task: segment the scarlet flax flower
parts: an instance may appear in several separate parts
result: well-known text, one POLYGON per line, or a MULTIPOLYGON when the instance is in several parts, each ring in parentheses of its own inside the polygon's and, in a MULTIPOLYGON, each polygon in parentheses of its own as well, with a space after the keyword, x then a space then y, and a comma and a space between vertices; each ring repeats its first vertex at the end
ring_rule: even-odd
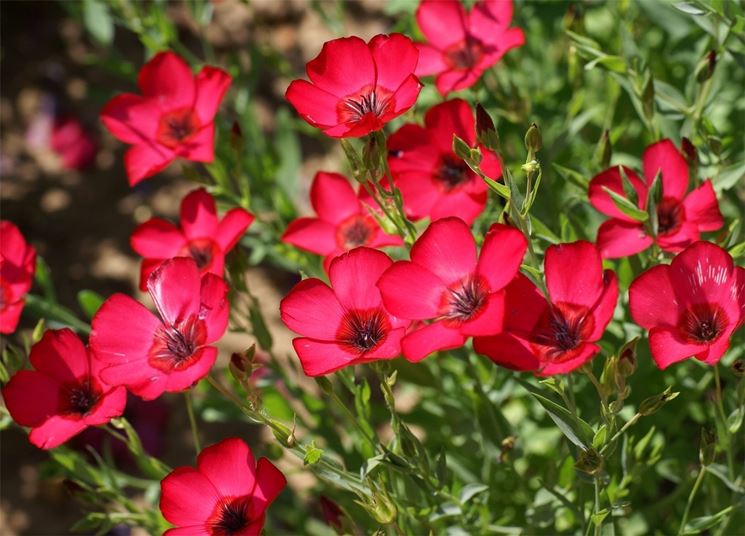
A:
POLYGON ((324 267, 327 271, 333 258, 344 252, 359 246, 368 246, 372 248, 404 245, 400 237, 385 233, 361 200, 363 196, 362 189, 357 195, 345 176, 335 173, 319 172, 315 175, 310 192, 311 204, 318 217, 303 217, 293 220, 288 226, 281 239, 285 242, 310 252, 324 256, 324 267))
POLYGON ((225 256, 237 243, 254 220, 254 216, 239 206, 226 212, 222 219, 218 218, 215 200, 205 189, 200 188, 188 194, 182 201, 180 209, 180 227, 160 218, 152 218, 136 228, 130 239, 132 249, 144 258, 141 265, 140 286, 141 290, 145 290, 149 274, 166 259, 179 256, 189 256, 194 259, 201 273, 212 273, 221 277, 223 273, 225 256))
POLYGON ((160 509, 165 519, 177 527, 165 531, 164 536, 189 536, 194 535, 217 536, 259 536, 265 523, 266 510, 286 486, 285 476, 266 458, 261 458, 256 462, 251 451, 243 440, 236 438, 229 438, 202 450, 197 459, 197 467, 182 466, 169 473, 161 482, 160 509))
POLYGON ((90 426, 101 425, 122 414, 126 403, 126 390, 122 387, 112 387, 101 381, 101 364, 94 359, 77 336, 69 329, 46 331, 40 341, 32 347, 29 358, 34 370, 22 370, 16 373, 1 391, 11 417, 20 425, 31 428, 29 439, 32 444, 43 449, 55 448, 90 426))
POLYGON ((14 224, 8 221, 0 221, 0 333, 7 334, 13 333, 16 328, 25 303, 25 296, 32 286, 36 263, 36 250, 27 243, 20 231, 14 224))
POLYGON ((717 364, 729 346, 729 340, 736 330, 745 323, 745 268, 735 265, 731 256, 723 249, 709 242, 698 241, 687 248, 673 259, 670 265, 656 265, 635 279, 629 290, 629 300, 631 315, 635 322, 649 331, 649 340, 652 356, 660 370, 674 363, 692 357, 709 364, 717 364))
POLYGON ((711 182, 708 178, 702 185, 687 194, 689 182, 689 171, 687 161, 670 140, 665 139, 647 147, 642 158, 645 179, 640 178, 632 169, 622 168, 637 194, 639 209, 646 210, 650 185, 659 171, 661 175, 661 199, 656 210, 657 235, 652 237, 642 223, 624 214, 614 203, 611 197, 602 187, 607 188, 625 197, 620 168, 616 167, 605 170, 591 180, 588 191, 589 199, 595 209, 611 218, 602 224, 598 230, 597 243, 604 258, 618 258, 635 254, 646 249, 655 242, 665 251, 678 252, 699 239, 702 232, 713 231, 722 227, 723 220, 711 182))
POLYGON ((544 376, 571 372, 591 359, 600 349, 595 342, 599 341, 612 317, 618 297, 618 286, 616 274, 610 270, 603 271, 601 258, 594 244, 583 241, 551 246, 546 251, 544 265, 549 301, 526 276, 518 275, 506 288, 504 332, 495 336, 474 338, 474 348, 500 365, 517 370, 530 370, 544 376))
POLYGON ((337 257, 330 263, 329 274, 331 288, 319 279, 309 278, 298 283, 280 303, 281 318, 288 328, 302 336, 292 341, 306 375, 313 376, 328 374, 346 366, 399 357, 401 350, 401 339, 409 322, 393 316, 385 308, 376 284, 381 274, 393 263, 383 252, 364 247, 359 247, 337 257))
MULTIPOLYGON (((474 114, 469 104, 462 99, 454 99, 432 107, 426 114, 424 127, 410 123, 402 126, 388 140, 388 159, 394 183, 401 192, 407 215, 414 221, 428 216, 432 221, 449 216, 458 216, 469 224, 483 211, 487 200, 487 185, 466 163, 453 152, 453 136, 456 135, 471 146, 477 146, 474 114)), ((481 169, 489 177, 496 180, 502 175, 497 156, 478 143, 482 154, 481 169)))
POLYGON ((169 51, 159 53, 143 66, 138 77, 138 84, 142 95, 127 93, 116 96, 106 104, 101 113, 101 121, 116 138, 133 146, 125 154, 125 165, 130 185, 134 185, 162 170, 177 158, 200 162, 211 162, 214 157, 214 118, 221 101, 231 82, 231 78, 224 70, 206 65, 195 77, 183 58, 169 51))
POLYGON ((419 51, 419 60, 416 71, 417 76, 436 75, 435 85, 441 94, 446 95, 450 92, 472 86, 485 70, 496 64, 508 50, 524 45, 525 39, 523 32, 520 28, 509 28, 513 15, 513 0, 483 0, 476 2, 472 10, 467 13, 460 0, 422 0, 416 12, 416 21, 428 42, 415 44, 419 51))
POLYGON ((101 373, 103 380, 112 385, 124 385, 135 394, 146 400, 154 399, 165 392, 184 391, 208 374, 217 357, 217 348, 209 345, 220 339, 227 327, 229 311, 227 296, 228 287, 220 277, 210 273, 200 275, 196 262, 192 258, 177 257, 164 262, 150 276, 146 285, 161 318, 156 316, 143 305, 125 294, 116 294, 106 300, 93 318, 90 342, 95 358, 105 365, 101 373))
POLYGON ((381 129, 384 124, 404 113, 415 103, 422 86, 414 72, 417 64, 418 52, 412 41, 402 34, 376 35, 368 44, 358 37, 340 38, 326 42, 318 56, 305 66, 309 80, 293 80, 286 92, 286 98, 309 124, 320 129, 329 136, 337 138, 362 136, 381 129))
POLYGON ((419 361, 435 351, 456 348, 463 345, 469 336, 496 334, 502 330, 504 311, 504 288, 517 274, 527 247, 527 240, 518 230, 499 224, 494 224, 486 235, 481 252, 478 256, 475 242, 468 226, 459 218, 445 218, 432 223, 411 248, 411 261, 398 261, 386 270, 378 282, 385 308, 398 317, 415 321, 429 321, 411 330, 402 341, 403 356, 410 361, 419 361))

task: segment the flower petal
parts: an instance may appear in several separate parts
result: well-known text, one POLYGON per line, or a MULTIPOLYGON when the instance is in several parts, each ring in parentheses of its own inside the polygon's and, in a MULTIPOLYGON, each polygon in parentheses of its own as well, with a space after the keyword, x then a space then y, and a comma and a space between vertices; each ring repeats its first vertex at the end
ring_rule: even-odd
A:
POLYGON ((602 262, 598 250, 592 243, 584 241, 578 241, 568 244, 552 245, 547 249, 544 262, 547 288, 553 304, 564 303, 584 306, 589 309, 596 303, 603 290, 602 262))
POLYGON ((359 37, 353 36, 327 41, 318 56, 309 62, 306 67, 307 74, 311 81, 321 89, 339 97, 345 97, 356 93, 367 86, 373 86, 376 78, 375 65, 368 45, 359 37))
POLYGON ((330 263, 329 277, 334 293, 343 307, 353 310, 364 310, 379 307, 382 302, 380 291, 376 285, 379 278, 392 264, 391 259, 385 254, 377 250, 365 247, 358 247, 337 257, 330 263))
POLYGON ((123 142, 133 144, 140 144, 155 139, 156 137, 162 111, 155 100, 137 95, 127 93, 118 95, 107 102, 100 114, 100 120, 113 136, 123 142))
POLYGON ((57 413, 62 387, 61 383, 42 373, 29 370, 19 370, 2 389, 3 400, 13 420, 19 425, 29 427, 37 427, 42 425, 48 418, 57 413))
POLYGON ((575 356, 568 360, 557 362, 549 362, 543 366, 538 373, 539 376, 548 376, 558 374, 566 374, 575 370, 590 360, 600 351, 600 347, 595 344, 590 344, 584 343, 580 350, 573 350, 575 356))
POLYGON ((697 225, 698 229, 703 232, 716 230, 721 228, 724 224, 724 220, 720 211, 716 195, 710 179, 706 179, 703 184, 689 193, 685 198, 682 204, 685 214, 685 219, 697 225))
POLYGON ((253 214, 240 207, 236 207, 229 210, 224 214, 223 218, 219 221, 215 238, 216 241, 224 252, 228 252, 238 243, 245 233, 248 228, 253 222, 255 218, 253 214))
POLYGON ((326 342, 308 338, 297 338, 293 340, 293 346, 300 360, 303 369, 306 375, 311 376, 319 376, 328 374, 349 365, 358 358, 358 354, 351 352, 337 342, 326 342))
POLYGON ((545 297, 532 281, 519 272, 506 288, 505 314, 504 329, 518 335, 528 338, 548 307, 545 297))
POLYGON ((236 438, 228 438, 208 447, 204 448, 198 456, 197 465, 198 471, 207 477, 221 496, 226 497, 238 497, 251 494, 256 484, 256 462, 250 449, 243 440, 236 438))
POLYGON ((486 205, 487 199, 487 193, 485 190, 475 195, 468 192, 464 189, 444 195, 441 195, 433 205, 429 215, 431 220, 435 220, 454 216, 459 218, 469 225, 482 213, 486 205))
POLYGON ((204 320, 207 331, 205 342, 209 344, 218 340, 222 337, 228 325, 229 315, 229 305, 228 296, 229 288, 226 282, 221 277, 211 273, 207 273, 202 276, 200 286, 200 298, 199 318, 204 320))
POLYGON ((495 336, 479 337, 474 337, 474 348, 476 352, 486 356, 496 364, 512 370, 526 371, 539 369, 540 364, 538 359, 531 349, 530 343, 528 341, 509 333, 503 333, 495 336))
POLYGON ((211 163, 214 159, 214 149, 215 127, 214 123, 210 123, 202 126, 195 136, 181 144, 176 150, 177 156, 190 161, 211 163))
MULTIPOLYGON (((592 178, 588 187, 588 196, 591 203, 596 210, 612 218, 631 223, 638 223, 619 210, 610 196, 603 188, 607 188, 626 198, 620 171, 621 166, 615 166, 604 171, 592 178)), ((647 184, 631 169, 623 166, 623 170, 637 194, 638 198, 637 206, 645 210, 648 191, 647 184)))
POLYGON ((319 172, 314 177, 310 192, 311 204, 320 218, 325 221, 336 224, 355 214, 361 213, 362 209, 357 195, 346 177, 337 173, 319 172))
POLYGON ((527 249, 527 241, 522 233, 517 229, 501 224, 493 224, 486 235, 481 250, 477 265, 477 273, 488 281, 491 291, 494 292, 507 286, 517 274, 527 249))
POLYGON ((694 356, 707 350, 707 345, 690 344, 680 337, 677 330, 673 328, 663 327, 655 327, 650 330, 649 337, 650 350, 655 361, 659 369, 663 370, 672 364, 694 356))
POLYGON ((196 96, 193 108, 202 123, 212 122, 222 100, 231 83, 232 79, 228 73, 221 69, 209 66, 205 66, 197 75, 195 79, 195 88, 196 96))
POLYGON ((505 292, 496 292, 488 295, 487 300, 477 315, 462 324, 460 328, 461 333, 468 336, 485 336, 497 334, 502 331, 505 311, 505 292))
POLYGON ((266 509, 279 495, 286 486, 287 482, 285 477, 279 469, 266 458, 260 458, 256 467, 256 486, 253 491, 253 495, 251 513, 251 519, 255 518, 259 513, 263 513, 266 509))
MULTIPOLYGON (((217 358, 218 352, 217 348, 210 346, 206 346, 196 350, 190 360, 189 367, 171 371, 167 376, 164 387, 164 392, 181 392, 186 390, 197 384, 201 380, 207 376, 215 363, 217 358)), ((139 395, 146 399, 145 395, 139 395)))
POLYGON ((439 73, 449 68, 445 62, 444 54, 441 50, 426 43, 415 43, 419 54, 417 65, 415 72, 416 76, 426 76, 439 73))
POLYGON ((220 495, 207 477, 196 469, 184 466, 177 468, 166 476, 161 482, 160 510, 165 518, 170 522, 177 525, 192 526, 206 525, 216 505, 220 499, 220 495))
POLYGON ((389 35, 380 34, 372 38, 369 44, 369 49, 375 64, 377 77, 376 86, 391 90, 398 88, 415 70, 418 59, 418 51, 411 39, 400 33, 393 33, 389 35))
POLYGON ((393 105, 380 119, 381 122, 387 122, 409 110, 415 104, 423 85, 415 75, 411 73, 394 92, 393 97, 393 105))
POLYGON ((736 277, 732 258, 725 250, 710 242, 698 241, 674 258, 670 265, 669 276, 678 301, 681 305, 704 304, 715 304, 721 306, 734 322, 739 313, 738 304, 733 300, 736 277))
POLYGON ((435 84, 440 94, 444 96, 453 91, 470 87, 477 82, 483 72, 483 68, 476 67, 469 69, 451 69, 440 73, 435 80, 435 84))
POLYGON ((647 235, 642 224, 637 222, 629 222, 617 219, 611 219, 606 221, 599 227, 597 237, 597 245, 603 258, 620 258, 630 256, 640 252, 651 246, 654 241, 653 238, 647 235))
POLYGON ((465 342, 467 337, 461 333, 459 329, 446 326, 443 321, 439 321, 424 326, 408 333, 401 341, 403 354, 406 359, 411 362, 418 362, 435 352, 457 348, 461 347, 465 342))
POLYGON ((430 43, 441 49, 445 48, 466 38, 467 15, 463 6, 458 0, 423 0, 419 5, 416 12, 416 19, 419 27, 430 43))
POLYGON ((604 275, 604 287, 601 295, 592 310, 593 321, 593 331, 587 336, 586 340, 592 342, 600 340, 607 326, 612 319, 619 296, 618 279, 614 271, 609 270, 605 270, 604 275))
POLYGON ((145 306, 130 297, 123 294, 114 294, 103 303, 92 320, 92 328, 90 338, 90 348, 96 359, 109 363, 121 363, 136 368, 140 366, 136 363, 146 358, 153 344, 153 338, 156 331, 162 324, 145 306))
POLYGON ((339 118, 337 112, 337 108, 340 98, 304 80, 294 80, 288 87, 285 94, 285 98, 289 101, 303 119, 313 126, 326 127, 335 126, 339 124, 339 118))
POLYGON ((664 139, 647 147, 642 157, 644 174, 648 184, 650 184, 658 172, 661 171, 662 193, 663 199, 671 198, 678 201, 682 201, 688 188, 689 178, 689 170, 685 159, 670 139, 664 139))
POLYGON ((141 68, 138 77, 138 85, 144 97, 155 97, 162 107, 167 110, 185 107, 191 108, 194 102, 195 90, 194 77, 190 68, 182 58, 170 51, 166 51, 157 54, 141 68))
POLYGON ((438 317, 440 305, 443 294, 446 290, 446 286, 440 279, 427 269, 415 263, 406 261, 398 261, 392 265, 382 274, 377 283, 386 309, 398 317, 416 320, 423 320, 438 317))
POLYGON ((466 224, 458 218, 451 217, 434 221, 414 244, 411 250, 411 260, 420 265, 427 268, 436 275, 447 285, 457 282, 474 272, 476 265, 476 245, 470 230, 466 224))
POLYGON ((66 328, 58 330, 47 330, 39 342, 32 347, 29 357, 30 362, 36 370, 62 382, 72 382, 87 377, 91 372, 90 361, 87 350, 82 342, 72 330, 66 328))
POLYGON ((176 155, 171 150, 159 145, 152 143, 143 143, 131 146, 125 154, 125 166, 130 186, 134 186, 143 180, 158 173, 168 166, 175 159, 176 155))
POLYGON ((200 314, 200 296, 201 278, 198 267, 192 258, 182 257, 175 257, 164 262, 150 275, 147 286, 154 303, 164 321, 168 324, 175 325, 186 319, 190 314, 200 314))
POLYGON ((54 415, 48 419, 41 425, 32 429, 29 435, 29 441, 37 447, 45 450, 55 448, 61 445, 71 438, 84 430, 87 426, 83 420, 65 417, 60 415, 54 415))
POLYGON ((313 218, 305 217, 294 220, 290 223, 281 238, 282 241, 307 251, 321 255, 329 255, 340 250, 336 238, 336 227, 332 224, 317 218, 313 218))
POLYGON ((433 143, 442 153, 454 156, 452 148, 453 144, 453 134, 464 140, 469 146, 475 146, 476 138, 474 112, 469 104, 464 99, 451 99, 433 107, 425 114, 425 124, 433 143))
POLYGON ((203 188, 200 188, 191 192, 182 200, 180 208, 180 224, 184 234, 188 239, 205 238, 214 238, 217 230, 218 222, 216 205, 213 197, 203 188))
POLYGON ((280 303, 280 311, 281 319, 290 330, 302 335, 324 340, 335 340, 340 323, 344 314, 344 310, 331 289, 319 279, 311 278, 300 281, 280 303))
POLYGON ((119 417, 123 414, 127 400, 127 392, 123 385, 112 389, 108 389, 99 400, 96 405, 90 413, 83 418, 86 425, 100 425, 108 422, 113 418, 119 417))
POLYGON ((170 222, 159 218, 152 218, 137 227, 132 234, 130 238, 130 244, 133 250, 138 254, 146 258, 156 258, 163 259, 173 257, 182 249, 186 242, 185 238, 179 229, 170 222))

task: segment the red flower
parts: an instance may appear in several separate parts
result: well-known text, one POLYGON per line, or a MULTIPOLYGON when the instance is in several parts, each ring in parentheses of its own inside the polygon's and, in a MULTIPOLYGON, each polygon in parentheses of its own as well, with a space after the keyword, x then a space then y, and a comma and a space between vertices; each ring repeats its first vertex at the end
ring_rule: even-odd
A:
POLYGON ((112 385, 124 385, 135 394, 146 400, 154 399, 164 392, 183 391, 207 375, 217 356, 217 348, 208 345, 218 340, 227 328, 229 309, 227 297, 228 287, 221 278, 209 273, 201 276, 194 259, 178 257, 164 262, 149 276, 147 287, 159 313, 159 319, 144 306, 127 295, 116 294, 105 301, 93 319, 90 342, 95 358, 108 365, 101 373, 103 380, 112 385))
POLYGON ((32 428, 29 438, 30 442, 40 448, 47 449, 55 448, 88 427, 106 423, 123 413, 126 401, 126 390, 122 387, 111 387, 102 382, 100 375, 102 365, 94 359, 77 336, 68 328, 60 330, 47 330, 39 342, 32 347, 29 359, 35 370, 22 370, 16 373, 2 390, 3 398, 12 417, 19 425, 32 428))
POLYGON ((544 376, 571 372, 592 358, 601 349, 594 343, 600 339, 612 317, 618 296, 618 285, 615 273, 609 269, 603 272, 601 258, 595 246, 588 242, 580 241, 574 243, 551 246, 547 249, 544 264, 549 301, 527 277, 520 275, 510 283, 506 290, 504 333, 495 336, 474 338, 474 348, 500 365, 517 370, 533 370, 544 376))
POLYGON ((30 290, 33 280, 36 263, 36 251, 32 246, 28 245, 17 227, 9 221, 0 221, 0 333, 9 334, 16 329, 25 301, 25 294, 30 290))
POLYGON ((56 118, 51 134, 50 143, 51 148, 60 158, 65 168, 73 170, 82 170, 86 168, 93 162, 98 148, 96 139, 86 130, 79 120, 73 117, 56 118))
POLYGON ((306 71, 310 81, 294 80, 286 90, 286 98, 309 124, 318 128, 331 137, 359 137, 382 128, 384 124, 404 113, 415 103, 422 86, 414 72, 417 64, 418 52, 410 39, 402 34, 376 35, 368 44, 358 37, 341 38, 326 42, 318 56, 306 64, 306 71))
POLYGON ((386 234, 361 201, 363 190, 356 194, 349 182, 344 176, 335 173, 319 172, 315 175, 310 191, 311 203, 318 217, 304 217, 296 219, 289 224, 281 239, 285 242, 305 250, 324 256, 324 268, 328 271, 331 260, 339 254, 359 246, 368 246, 373 248, 404 245, 399 236, 386 234))
POLYGON ((197 162, 211 162, 214 157, 214 118, 220 103, 231 82, 231 77, 223 70, 206 65, 195 77, 183 59, 171 52, 163 52, 158 54, 142 67, 138 77, 138 84, 143 96, 129 93, 119 95, 110 100, 101 112, 101 121, 115 137, 124 142, 132 145, 125 155, 125 164, 130 185, 134 185, 162 170, 178 157, 197 162))
POLYGON ((164 536, 226 536, 230 535, 259 536, 264 525, 266 509, 277 497, 286 485, 286 477, 266 458, 260 458, 257 463, 245 442, 237 438, 229 438, 202 450, 197 459, 197 469, 187 466, 178 467, 161 481, 160 509, 166 520, 178 527, 165 531, 164 536))
POLYGON ((409 332, 402 341, 403 354, 408 360, 416 362, 436 351, 461 347, 471 335, 491 335, 501 331, 504 312, 504 288, 517 274, 527 247, 526 239, 518 230, 499 224, 494 224, 486 235, 481 252, 477 259, 477 248, 468 226, 459 218, 445 218, 432 223, 411 248, 411 261, 399 261, 386 270, 378 282, 386 309, 398 317, 418 321, 432 321, 409 332))
POLYGON ((612 218, 602 224, 598 231, 597 242, 603 258, 617 258, 632 255, 644 250, 655 242, 665 251, 678 252, 699 239, 701 232, 712 231, 722 227, 723 220, 711 182, 708 178, 703 184, 686 195, 689 181, 688 166, 685 159, 670 140, 666 139, 647 147, 642 158, 645 181, 630 169, 624 166, 624 171, 637 193, 639 209, 646 210, 648 189, 658 172, 661 172, 661 201, 658 205, 656 214, 658 229, 656 238, 648 235, 643 223, 637 221, 622 213, 615 205, 611 197, 602 187, 606 187, 625 196, 619 167, 609 168, 593 178, 590 183, 588 193, 591 202, 596 210, 612 218))
POLYGON ((708 364, 716 364, 728 349, 730 336, 745 322, 745 269, 734 265, 733 260, 726 251, 712 243, 700 241, 690 246, 672 260, 671 265, 657 265, 640 275, 632 284, 629 291, 630 312, 635 322, 649 331, 649 340, 652 356, 660 369, 664 369, 671 364, 693 356, 708 364))
POLYGON ((306 375, 313 376, 328 374, 344 367, 378 360, 396 358, 401 352, 401 339, 409 322, 393 316, 384 308, 379 290, 375 285, 381 274, 393 263, 383 252, 361 246, 337 257, 330 263, 329 276, 331 288, 319 279, 309 278, 298 283, 280 303, 281 318, 290 329, 303 336, 292 341, 306 375))
POLYGON ((146 290, 149 274, 166 259, 178 256, 189 256, 194 259, 201 273, 211 273, 222 277, 225 256, 237 243, 254 220, 254 216, 242 208, 238 207, 229 210, 220 221, 217 216, 217 211, 214 199, 205 189, 201 188, 190 193, 182 200, 180 212, 180 228, 161 218, 153 218, 137 227, 131 237, 130 242, 134 251, 144 257, 141 267, 140 286, 141 290, 146 290))
MULTIPOLYGON (((425 128, 415 124, 405 124, 388 139, 389 163, 395 185, 401 190, 407 214, 411 219, 416 220, 429 216, 432 221, 449 216, 458 216, 469 224, 483 211, 486 204, 488 187, 482 179, 470 169, 462 159, 456 156, 452 149, 454 134, 473 146, 477 146, 474 115, 470 106, 465 100, 455 99, 436 105, 425 114, 425 128)), ((481 166, 485 174, 495 180, 502 176, 497 156, 478 143, 483 155, 481 166)))
POLYGON ((417 9, 416 16, 418 24, 429 43, 416 43, 420 56, 416 71, 417 76, 437 75, 435 83, 442 96, 452 91, 472 86, 486 69, 496 64, 508 50, 523 45, 525 41, 523 30, 509 27, 513 14, 513 0, 482 0, 477 2, 468 14, 459 0, 423 0, 417 9))

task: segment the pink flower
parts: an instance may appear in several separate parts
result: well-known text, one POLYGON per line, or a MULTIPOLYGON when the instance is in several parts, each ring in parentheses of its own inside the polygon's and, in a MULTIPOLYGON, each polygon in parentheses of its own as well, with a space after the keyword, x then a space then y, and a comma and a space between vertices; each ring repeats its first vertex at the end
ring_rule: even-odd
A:
POLYGON ((82 170, 88 167, 93 162, 98 148, 96 139, 86 130, 80 121, 73 117, 63 117, 55 120, 51 134, 50 147, 60 158, 65 168, 73 170, 82 170))
POLYGON ((437 75, 435 83, 440 93, 446 96, 449 92, 472 86, 485 70, 496 64, 508 50, 524 45, 525 39, 521 28, 509 28, 513 13, 513 0, 482 0, 477 2, 468 14, 459 0, 422 0, 416 12, 417 23, 429 42, 416 44, 419 51, 419 62, 416 69, 417 76, 437 75))
POLYGON ((214 157, 214 118, 221 101, 231 82, 231 77, 223 70, 207 65, 195 76, 182 58, 169 51, 159 53, 143 66, 138 77, 138 84, 143 96, 129 93, 119 95, 110 100, 101 112, 101 121, 116 138, 133 146, 125 154, 125 164, 129 182, 132 186, 162 170, 177 158, 200 162, 211 162, 214 157))
POLYGON ((652 356, 659 368, 663 369, 674 363, 693 356, 709 365, 717 363, 729 347, 729 340, 735 331, 745 323, 745 269, 734 265, 732 258, 725 250, 710 242, 698 241, 687 248, 673 259, 670 265, 658 265, 651 268, 635 279, 629 290, 629 300, 631 315, 635 322, 649 331, 649 340, 652 356))
POLYGON ((339 38, 325 43, 319 55, 305 66, 310 82, 303 80, 294 80, 287 89, 286 98, 309 124, 318 128, 332 138, 357 137, 382 129, 384 124, 407 111, 415 103, 422 86, 414 72, 417 64, 418 52, 410 39, 402 34, 376 35, 368 44, 358 37, 339 38))
POLYGON ((19 425, 32 428, 29 439, 32 444, 43 449, 55 448, 88 427, 106 423, 123 413, 126 401, 126 390, 122 387, 111 387, 102 382, 100 376, 101 364, 93 359, 79 338, 69 329, 46 331, 40 341, 32 347, 29 359, 35 370, 22 370, 16 373, 2 390, 3 398, 12 417, 19 425))
POLYGON ((304 217, 296 219, 289 224, 281 239, 285 242, 305 250, 324 256, 324 268, 328 271, 331 260, 342 253, 359 246, 368 246, 372 248, 404 245, 400 237, 385 233, 360 199, 364 197, 362 189, 357 195, 345 176, 335 173, 319 172, 315 175, 310 191, 311 203, 318 217, 304 217))
POLYGON ((292 341, 306 375, 311 376, 325 375, 347 366, 394 358, 401 354, 401 339, 409 322, 393 316, 384 308, 380 292, 375 285, 381 274, 393 263, 383 252, 361 246, 337 257, 330 263, 329 274, 331 288, 319 279, 309 278, 298 283, 280 303, 281 318, 288 328, 303 336, 292 341))
POLYGON ((25 301, 25 295, 32 286, 36 263, 36 250, 27 243, 18 228, 10 222, 2 220, 0 224, 0 333, 9 334, 15 332, 25 301))
POLYGON ((237 243, 254 220, 254 216, 242 208, 238 207, 230 209, 222 218, 218 220, 215 200, 205 189, 201 188, 188 194, 182 201, 180 211, 180 227, 160 218, 152 218, 136 228, 131 237, 130 242, 133 250, 144 258, 141 265, 140 288, 145 291, 149 275, 166 259, 178 256, 189 256, 194 259, 201 273, 211 273, 223 277, 224 257, 237 243))
POLYGON ((178 527, 165 531, 164 536, 226 536, 230 535, 259 536, 264 525, 266 510, 286 486, 286 478, 267 458, 260 458, 257 463, 245 442, 237 438, 229 438, 202 450, 197 459, 197 469, 187 466, 178 467, 161 481, 160 509, 166 520, 178 527))
POLYGON ((661 172, 661 201, 658 205, 656 213, 658 231, 656 236, 650 236, 642 223, 626 215, 617 208, 611 197, 602 187, 606 187, 625 197, 621 175, 618 167, 608 169, 593 178, 589 186, 588 195, 595 209, 611 218, 602 224, 598 231, 597 242, 603 258, 617 258, 632 255, 644 250, 655 242, 665 251, 678 252, 700 238, 700 233, 719 229, 724 223, 711 182, 708 178, 703 184, 686 195, 689 182, 688 166, 685 159, 670 140, 666 139, 647 147, 642 157, 645 180, 641 178, 631 169, 624 167, 624 171, 637 194, 639 209, 646 210, 649 187, 657 174, 661 172))
POLYGON ((486 206, 488 188, 483 180, 468 167, 466 163, 453 152, 453 136, 457 135, 471 146, 479 146, 483 156, 481 166, 484 173, 495 181, 502 175, 497 156, 476 142, 475 121, 472 109, 465 100, 456 99, 444 102, 431 108, 425 116, 425 127, 410 123, 402 126, 388 139, 389 163, 395 185, 400 189, 408 217, 414 220, 430 217, 431 221, 450 216, 458 216, 470 225, 486 206))
POLYGON ((96 360, 109 365, 100 372, 103 380, 112 385, 124 385, 135 394, 146 400, 154 399, 165 392, 184 391, 208 374, 217 357, 217 348, 208 345, 220 339, 227 327, 229 311, 227 296, 228 287, 220 277, 210 273, 201 275, 194 259, 178 257, 163 262, 149 277, 147 287, 161 318, 151 313, 145 306, 126 295, 116 294, 106 300, 93 318, 90 344, 96 360))
POLYGON ((610 270, 603 271, 601 258, 595 246, 589 242, 579 241, 573 243, 550 246, 546 252, 544 263, 549 302, 527 277, 520 275, 510 283, 506 290, 504 332, 495 336, 474 338, 474 348, 500 365, 517 370, 532 370, 544 376, 571 372, 591 359, 600 349, 596 342, 600 340, 613 315, 618 296, 618 285, 615 273, 610 270))
POLYGON ((378 282, 385 308, 399 318, 430 322, 410 331, 402 340, 403 356, 410 361, 416 362, 437 351, 461 347, 469 336, 495 334, 501 332, 504 313, 504 288, 517 274, 527 247, 527 240, 518 230, 499 224, 494 224, 487 233, 480 254, 477 258, 477 248, 468 226, 459 218, 445 218, 432 223, 411 248, 411 261, 398 261, 385 271, 378 282))

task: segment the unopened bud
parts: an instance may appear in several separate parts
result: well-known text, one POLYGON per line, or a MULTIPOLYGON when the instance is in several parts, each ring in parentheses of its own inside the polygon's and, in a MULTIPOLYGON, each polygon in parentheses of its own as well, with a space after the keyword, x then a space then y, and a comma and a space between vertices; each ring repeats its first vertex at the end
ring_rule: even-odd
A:
POLYGON ((696 78, 699 83, 702 83, 710 79, 714 73, 717 61, 717 54, 715 50, 711 50, 699 64, 696 74, 696 78))
POLYGON ((476 105, 476 127, 477 141, 489 149, 495 151, 499 151, 499 138, 493 120, 480 103, 476 105))
POLYGON ((525 146, 528 151, 532 154, 536 153, 541 149, 542 145, 542 137, 538 126, 536 123, 532 123, 525 135, 524 140, 525 146))
POLYGON ((683 137, 681 141, 681 146, 685 157, 689 164, 694 161, 698 162, 698 157, 696 148, 688 137, 683 137))
POLYGON ((499 459, 502 463, 506 461, 511 451, 514 449, 516 440, 514 436, 508 436, 501 442, 500 447, 500 454, 499 459))
POLYGON ((337 534, 351 534, 349 521, 342 509, 333 501, 326 497, 321 495, 319 500, 323 518, 328 525, 333 528, 337 534))
POLYGON ((581 452, 579 458, 575 464, 576 469, 590 475, 596 475, 602 470, 604 463, 603 457, 594 449, 590 448, 581 452))
POLYGON ((740 378, 745 377, 745 360, 741 359, 736 359, 732 365, 732 371, 736 377, 740 378))
POLYGON ((636 347, 639 337, 637 337, 623 345, 619 353, 618 362, 618 371, 625 377, 631 376, 635 371, 637 366, 636 351, 636 347))
POLYGON ((654 113, 654 100, 655 96, 654 79, 650 74, 647 82, 644 87, 641 98, 645 117, 649 120, 653 119, 654 113))
POLYGON ((230 140, 230 144, 233 149, 237 152, 243 149, 244 140, 242 130, 238 121, 234 121, 231 128, 230 140))
POLYGON ((680 392, 671 392, 671 387, 668 387, 663 393, 647 398, 640 404, 638 412, 643 416, 647 416, 655 413, 666 403, 672 400, 678 396, 680 392))
POLYGON ((535 160, 531 160, 531 161, 526 163, 521 166, 521 169, 527 173, 534 173, 538 171, 540 167, 537 161, 535 160))
POLYGON ((471 149, 467 143, 456 135, 453 135, 453 152, 460 158, 467 162, 471 160, 471 149))

